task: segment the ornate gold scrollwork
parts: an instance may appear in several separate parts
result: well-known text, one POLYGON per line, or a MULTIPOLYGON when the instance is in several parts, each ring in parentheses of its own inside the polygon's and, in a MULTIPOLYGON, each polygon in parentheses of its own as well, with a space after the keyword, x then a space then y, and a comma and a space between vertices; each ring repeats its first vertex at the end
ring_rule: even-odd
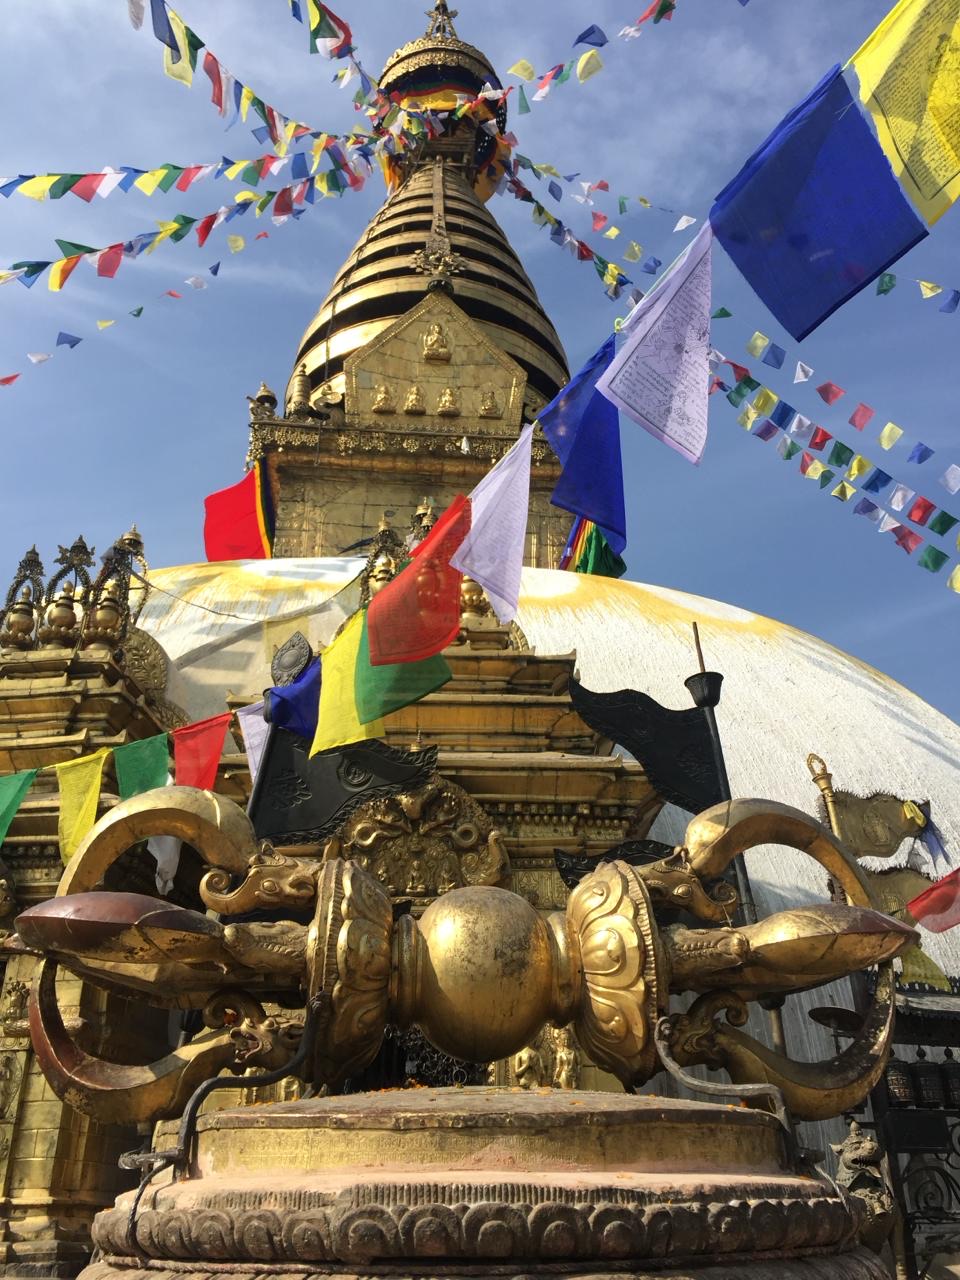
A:
POLYGON ((275 908, 312 904, 315 898, 319 866, 282 855, 266 847, 250 859, 246 876, 238 887, 231 889, 233 879, 228 871, 218 868, 209 871, 203 878, 200 885, 200 896, 209 909, 222 914, 235 915, 258 907, 275 908))

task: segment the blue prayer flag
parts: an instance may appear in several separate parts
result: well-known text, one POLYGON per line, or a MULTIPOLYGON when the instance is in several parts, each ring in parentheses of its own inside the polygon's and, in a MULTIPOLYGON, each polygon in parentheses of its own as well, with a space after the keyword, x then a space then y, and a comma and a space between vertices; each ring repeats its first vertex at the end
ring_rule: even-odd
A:
POLYGON ((181 60, 181 54, 180 49, 167 14, 167 7, 164 0, 151 0, 151 10, 153 27, 156 38, 166 45, 169 49, 171 54, 171 62, 175 64, 181 60))
POLYGON ((952 289, 943 304, 939 308, 940 312, 951 314, 956 312, 960 303, 960 290, 952 289))
POLYGON ((662 261, 651 255, 641 264, 641 270, 646 273, 655 275, 660 269, 662 265, 662 261))
POLYGON ((768 346, 762 358, 763 363, 776 369, 780 369, 784 362, 786 355, 786 350, 772 342, 768 346))
POLYGON ((552 178, 548 184, 548 191, 551 196, 559 202, 562 198, 563 192, 559 184, 554 180, 552 178))
POLYGON ((265 144, 268 140, 272 140, 270 129, 266 126, 260 126, 251 130, 254 136, 260 144, 265 144))
POLYGON ((265 717, 269 723, 305 738, 312 740, 317 728, 321 679, 321 661, 315 657, 297 680, 288 685, 273 687, 265 695, 265 717))
POLYGON ((907 460, 910 463, 922 464, 934 455, 934 450, 922 443, 917 443, 913 448, 910 453, 907 460))
POLYGON ((785 401, 780 400, 769 415, 770 419, 777 426, 783 429, 787 428, 795 415, 797 411, 785 401))
POLYGON ((209 268, 209 273, 214 277, 218 276, 221 264, 219 260, 209 268))
POLYGON ((56 341, 56 346, 60 346, 65 345, 72 349, 82 341, 81 338, 61 330, 58 334, 56 341))
POLYGON ((23 182, 27 180, 28 175, 20 175, 0 186, 0 197, 9 198, 23 182))
POLYGON ((781 122, 716 199, 709 217, 717 238, 762 301, 794 339, 801 340, 925 236, 928 231, 911 206, 859 106, 855 102, 838 66, 833 69, 799 105, 781 122))
POLYGON ((878 505, 865 498, 861 498, 854 508, 854 514, 864 516, 871 516, 879 510, 878 505))
POLYGON ((303 23, 302 13, 300 7, 299 0, 290 0, 291 15, 299 22, 303 23))
POLYGON ((125 193, 129 192, 137 178, 143 175, 147 171, 126 166, 120 166, 124 176, 118 184, 119 189, 125 193))
POLYGON ((867 480, 862 487, 863 491, 875 494, 880 494, 892 481, 892 476, 877 467, 867 480))
POLYGON ((12 270, 26 269, 25 274, 18 277, 19 283, 30 289, 50 265, 50 261, 20 262, 12 264, 12 270))
POLYGON ((583 44, 587 44, 597 48, 605 46, 608 42, 608 38, 600 27, 595 24, 591 24, 588 28, 579 35, 573 43, 573 47, 583 44))
POLYGON ((596 388, 597 381, 610 365, 615 353, 615 340, 612 334, 538 417, 541 427, 563 470, 551 499, 553 505, 593 521, 601 530, 613 550, 619 555, 626 547, 626 523, 618 410, 596 388))
POLYGON ((291 175, 294 180, 303 180, 309 177, 309 167, 307 155, 303 152, 298 152, 293 155, 291 166, 291 175))
POLYGON ((942 833, 932 819, 930 801, 925 801, 918 806, 927 820, 926 825, 920 830, 920 840, 933 860, 936 868, 941 858, 948 867, 950 863, 950 859, 944 844, 942 833))

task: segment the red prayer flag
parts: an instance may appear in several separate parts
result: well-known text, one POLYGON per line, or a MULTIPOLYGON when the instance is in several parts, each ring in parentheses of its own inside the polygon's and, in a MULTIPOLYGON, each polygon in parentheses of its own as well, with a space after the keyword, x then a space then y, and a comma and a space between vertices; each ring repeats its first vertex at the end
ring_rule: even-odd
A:
POLYGON ((810 467, 815 460, 810 453, 804 452, 801 457, 800 468, 801 474, 806 475, 810 467))
POLYGON ((101 173, 83 174, 71 188, 71 193, 89 203, 107 175, 101 173))
POLYGON ((223 85, 220 65, 217 59, 208 49, 204 54, 203 69, 210 79, 212 87, 212 102, 222 113, 223 107, 223 85))
POLYGON ((101 251, 97 256, 97 273, 99 277, 114 278, 116 275, 123 257, 123 244, 114 244, 101 251))
POLYGON ((845 390, 841 388, 832 382, 829 381, 817 387, 817 392, 828 405, 832 405, 845 394, 845 390))
POLYGON ((176 291, 171 289, 166 291, 163 296, 168 296, 175 299, 182 299, 182 294, 176 291))
POLYGON ((578 260, 585 261, 593 260, 594 256, 594 251, 585 243, 580 241, 576 241, 577 249, 577 254, 578 260))
POLYGON ((21 376, 20 372, 0 378, 0 386, 7 386, 11 385, 21 376))
POLYGON ((420 661, 440 653, 456 636, 460 628, 460 590, 462 574, 450 565, 450 559, 471 529, 471 507, 468 499, 459 494, 427 536, 412 553, 410 563, 388 584, 373 596, 367 612, 367 625, 371 664, 377 666, 420 661))
POLYGON ((228 712, 172 731, 175 767, 174 772, 176 785, 197 787, 202 790, 212 790, 216 781, 217 771, 232 713, 228 712))
POLYGON ((918 496, 908 511, 908 518, 914 523, 925 527, 930 516, 936 509, 936 505, 924 497, 918 496))
POLYGON ((265 231, 260 231, 255 237, 256 241, 263 238, 268 238, 269 233, 265 231))
POLYGON ((822 451, 825 446, 832 438, 831 434, 821 427, 817 426, 814 431, 809 442, 809 449, 817 451, 822 451))
POLYGON ((857 429, 862 431, 869 423, 875 415, 875 410, 861 402, 850 416, 849 423, 857 429))
POLYGON ((597 190, 606 192, 610 191, 609 184, 606 180, 601 180, 591 186, 590 190, 597 190))
POLYGON ((748 368, 731 360, 728 359, 724 361, 730 366, 738 383, 746 377, 750 376, 750 372, 748 368))
POLYGON ((183 170, 175 185, 178 191, 185 192, 196 178, 204 166, 192 166, 183 170))
POLYGON ((291 214, 293 209, 292 188, 288 186, 281 189, 278 193, 274 203, 273 216, 283 216, 291 214))
POLYGON ((239 483, 205 498, 204 542, 207 559, 212 562, 270 558, 272 529, 268 529, 264 501, 269 495, 261 493, 259 476, 260 468, 255 465, 239 483))
POLYGON ((932 885, 906 904, 906 909, 913 918, 926 929, 932 932, 943 932, 956 926, 960 921, 960 870, 956 870, 932 885))
POLYGON ((199 222, 195 228, 199 246, 202 247, 207 239, 215 224, 217 216, 215 213, 206 216, 199 222))
POLYGON ((592 214, 592 228, 594 232, 601 232, 609 220, 607 215, 601 212, 597 211, 592 214))
POLYGON ((896 542, 908 555, 912 554, 924 541, 921 536, 908 529, 904 526, 900 525, 893 531, 896 542))

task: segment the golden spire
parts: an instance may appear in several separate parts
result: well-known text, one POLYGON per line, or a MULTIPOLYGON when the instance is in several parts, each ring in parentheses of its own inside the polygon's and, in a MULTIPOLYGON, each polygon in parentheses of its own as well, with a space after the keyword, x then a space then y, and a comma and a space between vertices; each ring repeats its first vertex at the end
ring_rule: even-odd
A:
POLYGON ((458 39, 452 20, 458 16, 458 10, 449 10, 446 0, 437 0, 433 10, 427 12, 426 16, 431 19, 425 37, 437 37, 451 39, 458 39))

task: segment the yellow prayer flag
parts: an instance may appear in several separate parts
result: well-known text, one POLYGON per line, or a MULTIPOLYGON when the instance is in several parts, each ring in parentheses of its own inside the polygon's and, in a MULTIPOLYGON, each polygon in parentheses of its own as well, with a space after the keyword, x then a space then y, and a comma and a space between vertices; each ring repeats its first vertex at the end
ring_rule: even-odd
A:
POLYGON ((947 586, 955 592, 960 594, 960 565, 957 565, 952 571, 947 581, 947 586))
POLYGON ((620 230, 618 227, 611 225, 604 233, 604 238, 613 239, 617 238, 620 234, 620 230))
POLYGON ((832 491, 832 496, 841 501, 847 502, 857 492, 856 489, 845 481, 841 481, 832 491))
POLYGON ((935 283, 926 281, 919 280, 918 282, 923 298, 928 299, 937 295, 943 291, 943 287, 935 283))
POLYGON ((888 422, 881 432, 878 438, 878 442, 884 450, 888 450, 893 447, 903 434, 902 429, 892 422, 888 422))
POLYGON ((536 73, 532 64, 527 59, 521 59, 508 69, 508 74, 516 76, 525 81, 529 82, 535 79, 536 73))
POLYGON ((753 406, 759 415, 769 415, 776 406, 779 400, 778 396, 768 388, 762 386, 753 399, 753 406))
POLYGON ((578 59, 576 70, 577 77, 580 82, 584 82, 603 69, 604 64, 596 49, 590 49, 578 59))
POLYGON ((241 95, 239 107, 240 115, 242 121, 246 121, 249 109, 254 99, 255 95, 252 89, 248 85, 243 85, 241 95))
POLYGON ((168 7, 167 12, 168 19, 179 49, 180 56, 178 61, 174 62, 172 56, 172 52, 168 46, 164 45, 164 71, 170 77, 188 86, 192 86, 193 74, 193 68, 191 63, 189 46, 183 21, 173 9, 168 7))
POLYGON ((111 319, 107 320, 97 320, 96 322, 98 329, 103 330, 110 327, 115 324, 115 320, 111 319))
POLYGON ((936 222, 960 194, 960 112, 956 111, 957 85, 960 80, 960 20, 956 0, 900 0, 851 60, 859 80, 860 98, 873 119, 880 145, 910 200, 929 226, 936 222))
POLYGON ((261 200, 261 195, 257 193, 247 190, 243 190, 236 193, 234 197, 236 203, 245 203, 261 200))
POLYGON ((245 246, 245 241, 243 237, 235 234, 227 235, 227 243, 231 253, 237 253, 243 250, 245 246))
POLYGON ((367 739, 380 737, 383 733, 383 723, 379 720, 363 725, 358 718, 355 689, 357 663, 363 634, 364 614, 361 610, 352 616, 322 656, 323 675, 319 706, 318 725, 310 752, 311 756, 320 752, 367 739))
POLYGON ((61 857, 65 865, 74 854, 95 823, 100 793, 103 767, 111 749, 103 747, 90 755, 55 765, 60 795, 58 828, 61 857))
POLYGON ((636 198, 639 204, 643 207, 649 209, 651 206, 651 202, 646 198, 642 196, 637 196, 636 198))
POLYGON ((742 426, 745 430, 750 431, 753 424, 759 416, 758 412, 751 404, 746 404, 737 419, 738 424, 742 426))
POLYGON ((78 264, 82 255, 76 255, 58 260, 52 263, 48 275, 48 290, 53 291, 60 291, 69 277, 78 264))
POLYGON ((760 331, 756 331, 746 345, 747 352, 752 356, 759 357, 763 354, 770 342, 770 339, 760 331))
POLYGON ((814 459, 810 464, 804 474, 806 479, 819 479, 825 470, 827 469, 821 461, 814 459))
POLYGON ((154 241, 149 245, 145 251, 148 254, 152 253, 158 245, 181 229, 181 225, 177 222, 173 221, 158 221, 157 225, 159 229, 159 233, 154 241))
POLYGON ((608 285, 614 285, 618 284, 621 276, 620 268, 614 263, 609 263, 606 268, 604 273, 603 282, 608 285))
POLYGON ((539 164, 535 166, 538 172, 544 173, 556 178, 560 178, 561 174, 553 164, 539 164))
POLYGON ((241 160, 230 165, 224 172, 228 180, 234 181, 247 166, 252 161, 246 160, 241 160))
POLYGON ((866 474, 869 471, 873 469, 873 465, 868 459, 861 455, 857 454, 852 459, 847 472, 847 478, 850 480, 855 480, 866 474))
POLYGON ((41 201, 46 200, 52 187, 63 175, 55 174, 49 175, 40 175, 29 178, 15 189, 17 194, 41 201))
POLYGON ((641 245, 634 241, 630 241, 629 245, 623 255, 626 261, 631 262, 639 262, 642 256, 643 250, 641 245))
POLYGON ((140 176, 135 180, 133 185, 148 196, 153 195, 167 171, 166 168, 159 168, 148 171, 140 176))

